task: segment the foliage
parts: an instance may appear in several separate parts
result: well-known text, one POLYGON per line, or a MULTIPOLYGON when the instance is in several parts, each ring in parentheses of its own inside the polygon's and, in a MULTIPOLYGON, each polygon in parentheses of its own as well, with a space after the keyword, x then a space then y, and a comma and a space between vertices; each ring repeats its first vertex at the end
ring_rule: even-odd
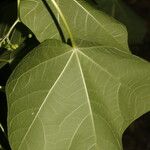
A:
POLYGON ((1 14, 5 14, 0 17, 0 45, 2 49, 1 48, 0 57, 0 68, 1 68, 8 63, 11 63, 15 58, 17 51, 18 53, 18 46, 19 46, 25 41, 25 37, 19 29, 18 26, 13 30, 11 34, 9 33, 9 29, 12 27, 10 25, 11 23, 12 25, 16 18, 12 17, 15 16, 16 7, 14 2, 11 3, 7 5, 1 10, 1 14), (7 49, 9 51, 7 51, 3 49, 7 49), (11 19, 9 19, 10 17, 11 15, 11 19), (17 49, 16 51, 13 50, 17 49), (7 34, 8 32, 9 34, 7 34), (7 10, 9 11, 6 11, 7 10))
POLYGON ((146 26, 144 20, 140 17, 133 11, 121 0, 95 0, 97 4, 96 4, 98 7, 98 9, 102 10, 111 16, 115 18, 121 22, 126 25, 129 35, 129 43, 141 43, 144 36, 146 32, 146 26))
MULTIPOLYGON (((9 47, 4 46, 3 41, 10 46, 13 44, 8 42, 10 34, 18 23, 21 22, 31 30, 36 37, 40 44, 25 56, 18 64, 9 78, 6 85, 6 91, 8 106, 8 137, 12 150, 28 150, 26 149, 38 150, 122 150, 122 135, 126 128, 136 119, 150 110, 150 95, 149 91, 150 87, 150 64, 144 60, 136 56, 132 55, 128 47, 127 38, 127 32, 125 26, 106 14, 96 9, 95 6, 86 1, 78 0, 46 0, 18 0, 18 14, 15 22, 2 39, 1 45, 4 49, 4 54, 9 52, 9 47)), ((19 48, 15 47, 12 51, 22 50, 18 41, 15 41, 14 44, 18 44, 19 48)), ((16 39, 22 33, 18 32, 14 37, 16 39)), ((24 43, 24 39, 20 43, 24 43)))

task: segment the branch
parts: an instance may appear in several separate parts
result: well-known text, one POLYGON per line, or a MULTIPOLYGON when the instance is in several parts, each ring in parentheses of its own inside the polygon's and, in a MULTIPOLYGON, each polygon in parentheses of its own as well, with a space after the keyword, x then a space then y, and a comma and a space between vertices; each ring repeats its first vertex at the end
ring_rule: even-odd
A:
POLYGON ((18 22, 20 22, 18 17, 17 19, 10 28, 6 35, 5 36, 5 37, 0 40, 0 48, 2 45, 3 44, 6 42, 9 44, 11 44, 9 38, 10 35, 13 30, 18 22))

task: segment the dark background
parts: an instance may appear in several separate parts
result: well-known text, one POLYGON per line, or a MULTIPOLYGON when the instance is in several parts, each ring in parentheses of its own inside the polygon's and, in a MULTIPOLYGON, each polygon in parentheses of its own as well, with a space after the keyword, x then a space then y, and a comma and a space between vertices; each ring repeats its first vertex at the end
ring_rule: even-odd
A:
MULTIPOLYGON (((149 112, 138 119, 131 124, 125 132, 123 136, 123 144, 124 150, 150 150, 150 112, 149 112)), ((133 43, 129 45, 132 52, 134 54, 149 61, 150 61, 150 0, 123 0, 136 14, 143 18, 147 28, 146 33, 141 43, 139 44, 133 44, 133 43)), ((5 93, 1 91, 0 94, 0 121, 4 127, 4 128, 7 134, 7 124, 6 120, 7 116, 7 105, 5 93)), ((12 71, 11 67, 8 65, 2 68, 4 69, 0 69, 0 85, 6 86, 5 85, 7 80, 12 71)), ((1 130, 0 133, 0 144, 2 144, 3 148, 0 148, 0 150, 10 150, 7 139, 7 135, 4 135, 1 130)), ((32 43, 32 47, 29 48, 25 53, 29 51, 38 44, 38 41, 37 41, 34 36, 30 41, 26 40, 25 42, 26 44, 24 45, 30 45, 28 44, 32 43)), ((11 24, 15 19, 16 15, 16 6, 11 6, 13 7, 10 14, 10 20, 7 22, 11 24)), ((5 0, 2 2, 0 2, 0 10, 2 9, 12 1, 16 2, 18 0, 5 0)), ((29 30, 25 27, 22 25, 20 25, 20 29, 24 28, 24 34, 26 34, 29 30)), ((24 46, 24 49, 27 49, 26 46, 24 46)), ((3 15, 5 14, 1 14, 1 16, 3 15)), ((0 20, 1 22, 1 17, 0 20)))
MULTIPOLYGON (((138 119, 131 124, 125 132, 123 138, 123 140, 124 150, 150 150, 150 112, 149 112, 138 119)), ((132 52, 134 54, 147 60, 148 61, 150 61, 150 0, 124 0, 124 2, 128 4, 130 8, 136 12, 137 14, 143 18, 145 22, 147 27, 147 31, 145 36, 141 44, 129 45, 132 52)))

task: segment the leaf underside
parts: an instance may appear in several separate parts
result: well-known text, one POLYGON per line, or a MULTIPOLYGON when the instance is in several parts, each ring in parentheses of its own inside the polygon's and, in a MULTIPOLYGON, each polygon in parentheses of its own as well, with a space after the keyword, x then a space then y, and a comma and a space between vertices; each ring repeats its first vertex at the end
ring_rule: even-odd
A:
POLYGON ((145 61, 128 53, 123 52, 119 49, 108 46, 98 46, 82 48, 73 48, 55 40, 47 40, 41 44, 26 56, 17 67, 9 79, 6 87, 8 102, 8 122, 9 138, 12 150, 26 150, 30 149, 35 150, 122 150, 121 138, 124 131, 131 122, 146 112, 150 109, 150 91, 150 65, 145 61))

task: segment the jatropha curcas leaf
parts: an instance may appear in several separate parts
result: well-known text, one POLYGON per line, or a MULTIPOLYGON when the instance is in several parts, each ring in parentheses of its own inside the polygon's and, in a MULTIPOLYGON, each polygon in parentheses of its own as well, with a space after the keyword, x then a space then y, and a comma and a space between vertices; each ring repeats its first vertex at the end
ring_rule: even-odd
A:
POLYGON ((66 39, 71 37, 66 30, 66 25, 70 32, 70 33, 74 39, 76 45, 81 46, 84 41, 88 41, 93 43, 95 45, 106 45, 119 48, 121 50, 130 53, 127 42, 127 33, 126 29, 123 25, 112 18, 108 17, 107 15, 91 6, 85 1, 81 0, 33 0, 20 0, 20 4, 19 8, 21 21, 33 31, 37 38, 41 42, 47 39, 59 39, 59 33, 56 27, 56 22, 62 30, 66 39), (77 42, 77 39, 80 39, 80 42, 77 42), (46 8, 46 6, 49 7, 50 8, 46 8))
POLYGON ((144 20, 134 12, 131 8, 127 6, 123 0, 95 0, 97 4, 95 5, 102 11, 103 11, 109 15, 115 18, 121 22, 127 27, 128 33, 129 35, 128 40, 130 44, 141 43, 146 33, 146 25, 144 20))
POLYGON ((95 46, 77 47, 73 48, 56 40, 46 40, 26 56, 16 68, 15 70, 8 80, 6 89, 8 101, 8 134, 12 150, 25 150, 29 149, 34 150, 122 150, 122 135, 124 131, 130 123, 143 114, 150 110, 150 64, 147 62, 131 54, 121 51, 120 49, 109 46, 95 46))

